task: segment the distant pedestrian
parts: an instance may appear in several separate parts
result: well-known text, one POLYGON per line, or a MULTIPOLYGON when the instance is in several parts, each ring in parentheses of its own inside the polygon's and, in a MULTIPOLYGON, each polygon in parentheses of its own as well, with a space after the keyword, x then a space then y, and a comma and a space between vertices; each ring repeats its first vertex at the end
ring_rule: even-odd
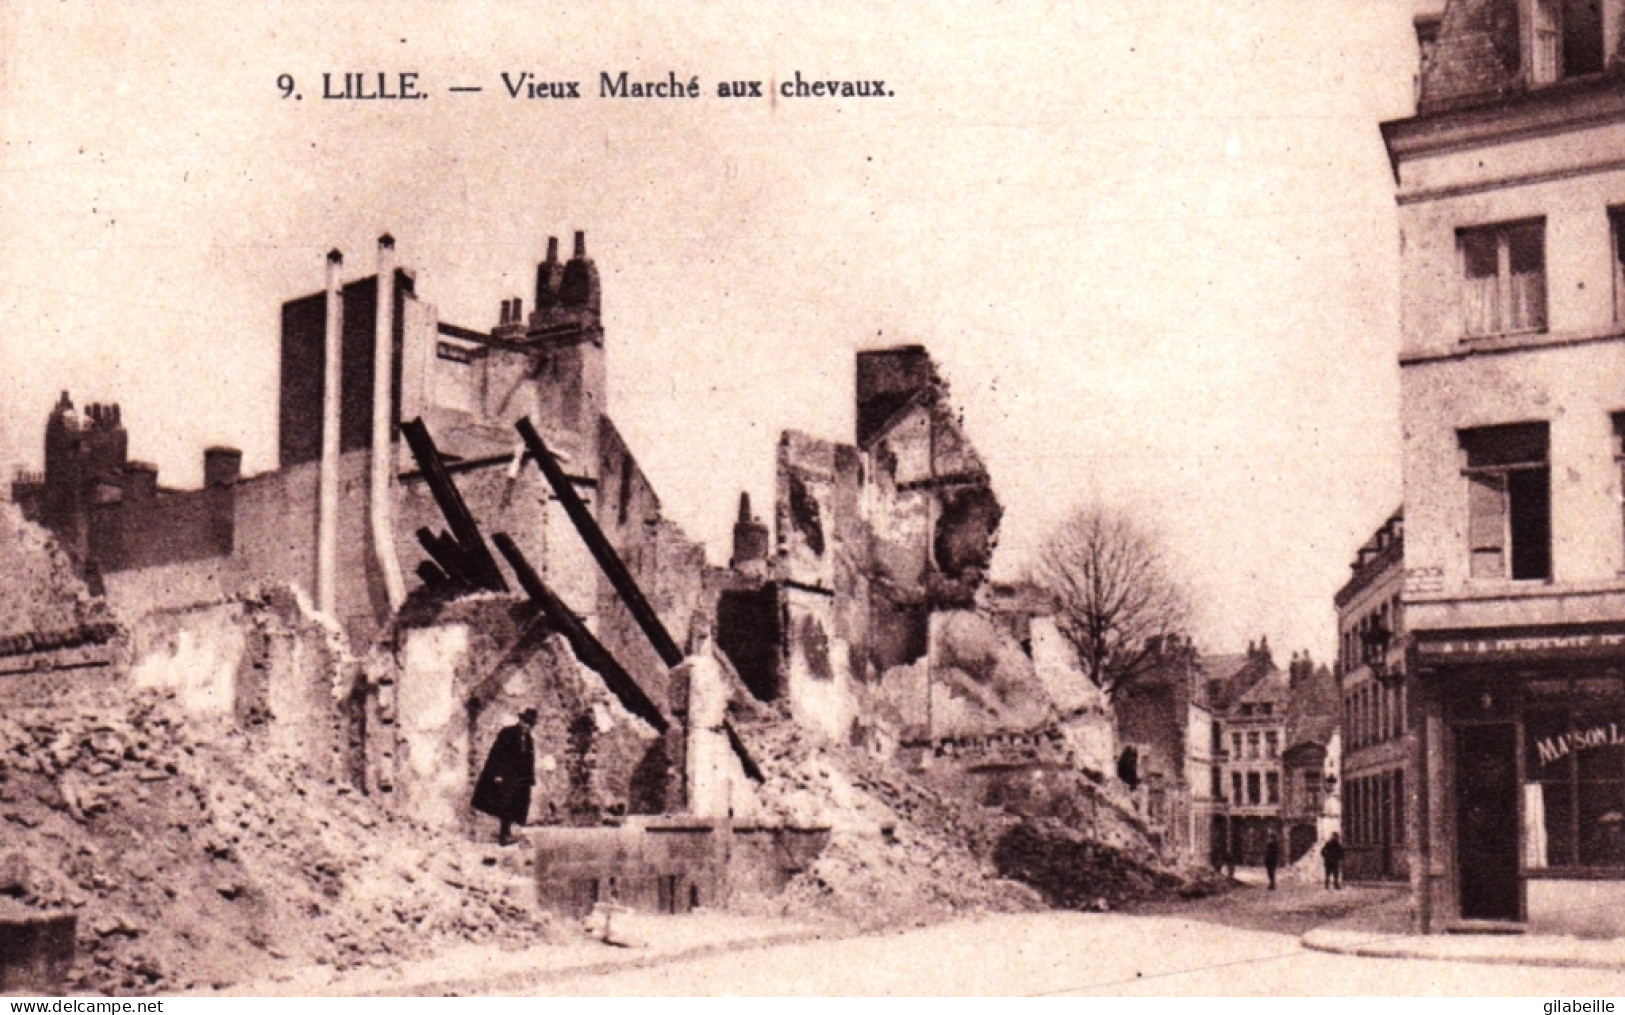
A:
POLYGON ((511 825, 524 826, 528 821, 531 794, 535 781, 535 757, 531 730, 539 719, 536 708, 527 708, 519 713, 518 722, 499 730, 476 784, 472 802, 473 809, 497 818, 500 822, 498 844, 505 846, 511 842, 511 825))
POLYGON ((1342 889, 1342 867, 1345 851, 1338 832, 1333 832, 1321 850, 1325 871, 1325 888, 1330 889, 1342 889))
POLYGON ((1268 878, 1268 886, 1270 890, 1276 890, 1276 874, 1280 864, 1281 850, 1279 839, 1276 833, 1272 832, 1264 850, 1264 863, 1268 878))

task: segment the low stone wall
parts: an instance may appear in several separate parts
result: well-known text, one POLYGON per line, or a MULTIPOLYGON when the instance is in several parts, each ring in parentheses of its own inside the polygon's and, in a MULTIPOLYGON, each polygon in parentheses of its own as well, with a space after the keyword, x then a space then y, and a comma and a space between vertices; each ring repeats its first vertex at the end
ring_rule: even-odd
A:
POLYGON ((594 828, 547 827, 535 830, 539 905, 564 917, 586 916, 599 902, 613 902, 643 912, 683 913, 699 907, 715 908, 725 904, 734 892, 778 893, 796 873, 806 869, 829 843, 828 827, 796 828, 677 817, 634 818, 619 826, 594 828))

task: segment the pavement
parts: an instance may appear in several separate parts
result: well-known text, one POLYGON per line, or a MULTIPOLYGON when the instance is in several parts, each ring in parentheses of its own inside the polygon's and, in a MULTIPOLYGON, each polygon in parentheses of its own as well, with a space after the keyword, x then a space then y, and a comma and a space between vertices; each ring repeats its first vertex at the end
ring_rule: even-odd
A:
MULTIPOLYGON (((1450 933, 1426 935, 1412 934, 1408 885, 1347 884, 1343 891, 1327 891, 1318 879, 1283 879, 1279 890, 1269 893, 1263 869, 1238 868, 1234 879, 1242 886, 1227 895, 1194 904, 1187 912, 1193 917, 1250 929, 1272 928, 1299 933, 1302 945, 1309 950, 1365 958, 1404 959, 1560 968, 1580 968, 1625 971, 1625 939, 1596 939, 1562 935, 1519 933, 1450 933)), ((1158 907, 1157 914, 1172 915, 1180 911, 1175 907, 1158 907)))
POLYGON ((1305 949, 1368 958, 1395 958, 1505 965, 1625 971, 1625 941, 1582 939, 1568 936, 1517 934, 1471 934, 1395 935, 1329 927, 1313 929, 1301 937, 1305 949))
POLYGON ((1369 958, 1395 958, 1504 965, 1625 971, 1625 939, 1602 939, 1550 934, 1478 932, 1423 935, 1410 932, 1409 896, 1402 893, 1396 901, 1385 902, 1309 930, 1302 935, 1302 945, 1311 950, 1369 958))
POLYGON ((201 996, 450 996, 500 992, 528 992, 567 977, 601 975, 740 951, 852 936, 854 931, 840 926, 796 923, 783 919, 700 911, 678 916, 620 912, 614 916, 611 942, 585 934, 565 944, 549 943, 507 951, 487 945, 470 945, 446 950, 422 959, 341 971, 329 966, 310 966, 283 971, 263 979, 235 984, 219 991, 196 991, 201 996))
MULTIPOLYGON (((616 913, 610 943, 584 933, 564 944, 547 943, 511 950, 471 944, 418 960, 340 971, 323 966, 297 968, 207 994, 211 996, 446 996, 500 993, 543 993, 621 974, 791 945, 826 947, 861 936, 856 929, 839 925, 798 923, 781 918, 700 911, 682 916, 616 913)), ((1409 896, 1404 886, 1349 886, 1345 891, 1327 891, 1317 884, 1283 883, 1277 892, 1264 888, 1262 873, 1239 869, 1236 890, 1203 900, 1162 903, 1135 908, 1127 917, 1143 916, 1158 927, 1174 917, 1202 938, 1201 924, 1220 924, 1239 930, 1294 935, 1308 951, 1365 959, 1394 959, 1625 972, 1625 941, 1528 934, 1409 934, 1409 896)))

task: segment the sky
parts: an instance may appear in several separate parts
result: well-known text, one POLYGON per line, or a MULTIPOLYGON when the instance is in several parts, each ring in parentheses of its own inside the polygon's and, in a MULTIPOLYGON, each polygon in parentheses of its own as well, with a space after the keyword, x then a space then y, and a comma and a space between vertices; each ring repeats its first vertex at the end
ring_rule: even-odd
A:
POLYGON ((344 251, 348 278, 371 274, 376 238, 386 230, 442 321, 489 329, 506 297, 530 297, 547 238, 582 230, 603 282, 610 411, 673 518, 724 564, 739 490, 771 517, 775 439, 787 427, 851 441, 854 351, 900 343, 926 344, 939 364, 1006 509, 994 572, 1014 577, 1066 513, 1093 502, 1124 508, 1161 536, 1194 595, 1198 644, 1230 652, 1265 634, 1281 662, 1297 648, 1329 661, 1337 639, 1332 601, 1358 545, 1399 505, 1397 226, 1380 121, 1411 115, 1417 58, 1410 0, 1094 0, 965 4, 349 3, 14 2, 0 9, 0 468, 41 467, 43 423, 57 395, 121 405, 133 457, 156 462, 166 486, 196 487, 206 444, 239 446, 249 474, 275 468, 280 303, 321 287, 325 252, 344 251), (324 101, 322 75, 414 73, 424 101, 324 101), (600 98, 600 73, 637 80, 700 79, 699 100, 600 98), (804 78, 884 80, 885 98, 781 98, 777 84, 804 78), (580 81, 580 101, 510 99, 502 83, 526 71, 543 81, 580 81), (769 99, 716 99, 723 80, 760 80, 769 99))

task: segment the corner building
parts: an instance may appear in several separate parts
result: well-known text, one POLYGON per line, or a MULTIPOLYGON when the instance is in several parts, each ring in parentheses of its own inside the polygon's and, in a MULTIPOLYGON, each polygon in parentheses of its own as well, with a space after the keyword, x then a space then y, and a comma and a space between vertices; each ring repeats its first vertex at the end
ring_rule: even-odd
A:
POLYGON ((1406 800, 1410 864, 1419 930, 1434 932, 1477 925, 1525 925, 1540 932, 1625 932, 1625 520, 1622 511, 1625 417, 1625 0, 1450 0, 1440 15, 1416 24, 1422 57, 1416 115, 1382 126, 1397 181, 1402 275, 1401 353, 1405 525, 1403 593, 1407 739, 1418 766, 1406 800))

